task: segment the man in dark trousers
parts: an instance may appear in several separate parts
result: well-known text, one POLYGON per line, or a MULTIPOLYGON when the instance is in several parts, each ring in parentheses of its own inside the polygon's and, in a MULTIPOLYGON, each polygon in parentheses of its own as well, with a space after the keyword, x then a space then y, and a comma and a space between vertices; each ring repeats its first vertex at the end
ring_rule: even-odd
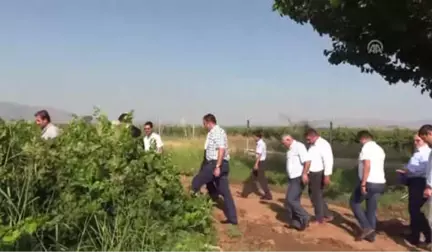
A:
POLYGON ((308 182, 309 195, 311 199, 315 215, 315 221, 311 224, 322 224, 333 220, 333 218, 324 199, 324 187, 330 185, 330 179, 333 169, 333 164, 334 162, 332 149, 330 143, 319 135, 319 133, 314 129, 310 128, 305 131, 305 137, 309 145, 308 154, 311 163, 309 169, 304 169, 302 175, 303 181, 308 182))
POLYGON ((268 185, 268 181, 265 175, 266 167, 265 163, 266 165, 267 148, 266 144, 262 138, 262 134, 261 131, 254 132, 254 136, 256 143, 256 149, 255 154, 256 158, 253 166, 251 175, 244 184, 243 193, 242 191, 241 196, 245 198, 253 191, 258 192, 257 184, 256 182, 260 183, 261 188, 264 192, 264 194, 261 198, 261 200, 272 200, 272 195, 268 185))
POLYGON ((205 163, 198 173, 193 179, 191 188, 196 193, 198 193, 203 185, 213 182, 215 185, 219 194, 224 198, 224 212, 227 218, 222 223, 237 225, 238 222, 235 204, 230 190, 228 178, 229 172, 229 161, 230 157, 228 153, 228 142, 226 133, 217 123, 215 116, 211 114, 208 114, 203 117, 203 125, 208 131, 208 132, 205 144, 205 163))
POLYGON ((282 144, 287 147, 286 162, 286 169, 288 176, 288 187, 285 200, 285 204, 290 220, 290 226, 300 231, 304 231, 309 225, 309 213, 301 206, 301 196, 305 186, 308 182, 307 171, 309 169, 310 163, 307 150, 304 144, 295 140, 291 135, 284 135, 282 138, 282 144), (302 176, 305 170, 306 176, 302 176))
POLYGON ((426 186, 426 174, 429 156, 431 152, 431 148, 416 134, 414 137, 414 141, 415 151, 404 169, 397 170, 397 172, 402 174, 407 177, 406 183, 408 187, 409 199, 408 205, 410 217, 410 226, 411 234, 407 237, 407 241, 411 244, 415 246, 419 245, 420 241, 420 233, 424 234, 427 243, 431 243, 431 229, 429 226, 428 221, 424 214, 421 210, 422 206, 426 203, 427 199, 423 197, 423 193, 426 186))
MULTIPOLYGON (((429 156, 428 161, 425 177, 426 177, 426 184, 423 195, 428 200, 426 204, 428 204, 427 209, 428 207, 428 215, 429 227, 432 228, 432 198, 431 200, 432 194, 432 151, 429 156)), ((427 124, 425 125, 424 125, 419 129, 418 134, 422 140, 426 143, 432 148, 432 125, 428 124, 427 124)), ((432 244, 430 240, 429 239, 429 244, 426 245, 426 249, 430 251, 432 251, 432 244)))
MULTIPOLYGON (((206 183, 206 188, 208 192, 211 199, 215 202, 217 202, 219 199, 219 194, 214 181, 213 181, 206 183)), ((202 162, 200 167, 200 171, 204 168, 207 162, 206 157, 206 152, 204 149, 204 153, 202 162)))

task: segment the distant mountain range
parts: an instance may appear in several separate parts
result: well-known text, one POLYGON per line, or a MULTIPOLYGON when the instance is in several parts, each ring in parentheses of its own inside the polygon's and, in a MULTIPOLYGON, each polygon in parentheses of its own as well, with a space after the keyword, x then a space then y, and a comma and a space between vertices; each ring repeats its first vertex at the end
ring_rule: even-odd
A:
POLYGON ((54 123, 65 123, 69 121, 73 118, 73 113, 53 108, 48 107, 32 106, 9 102, 0 102, 0 118, 7 120, 18 120, 22 119, 27 120, 34 120, 34 114, 38 111, 44 109, 48 111, 50 115, 51 119, 54 123))
MULTIPOLYGON (((73 113, 68 111, 61 110, 50 107, 32 106, 9 102, 0 102, 0 118, 8 120, 17 120, 21 119, 28 120, 34 120, 34 113, 45 108, 50 114, 52 121, 56 123, 66 123, 73 118, 73 113)), ((332 120, 334 127, 378 127, 389 128, 403 127, 417 129, 423 124, 432 123, 432 118, 429 120, 401 121, 389 120, 384 120, 373 118, 337 118, 332 120)), ((330 120, 309 120, 308 123, 314 127, 329 127, 330 120)), ((281 118, 279 125, 295 124, 300 123, 305 120, 294 119, 289 122, 287 118, 281 118)), ((135 123, 140 124, 137 120, 135 123)))

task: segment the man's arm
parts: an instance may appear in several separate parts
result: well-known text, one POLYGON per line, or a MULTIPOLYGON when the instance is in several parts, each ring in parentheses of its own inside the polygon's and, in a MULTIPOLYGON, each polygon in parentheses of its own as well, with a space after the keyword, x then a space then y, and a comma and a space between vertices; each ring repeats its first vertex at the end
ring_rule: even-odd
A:
POLYGON ((327 176, 333 175, 332 174, 334 162, 333 154, 332 149, 330 144, 322 146, 321 145, 322 151, 322 156, 324 168, 324 175, 327 176))
POLYGON ((370 165, 371 155, 368 150, 364 145, 360 153, 360 157, 359 158, 362 163, 363 167, 363 171, 361 183, 361 187, 366 186, 367 180, 370 173, 370 165))
POLYGON ((217 158, 217 162, 216 167, 219 168, 221 167, 224 157, 225 152, 226 140, 226 134, 223 133, 225 132, 219 132, 214 135, 214 139, 216 147, 218 151, 217 158))
POLYGON ((367 179, 370 173, 370 160, 368 159, 364 159, 366 160, 362 160, 363 166, 363 172, 362 177, 361 186, 365 186, 367 182, 367 179))
POLYGON ((259 163, 260 160, 263 152, 263 148, 262 144, 258 144, 256 151, 256 159, 254 164, 254 168, 257 167, 258 167, 259 163))
POLYGON ((299 155, 300 161, 303 165, 303 170, 302 174, 305 175, 307 175, 308 174, 311 162, 311 160, 308 152, 305 146, 303 145, 302 144, 299 148, 299 155))
POLYGON ((412 156, 406 166, 406 169, 411 173, 415 173, 420 172, 420 170, 422 167, 421 157, 418 152, 412 156))
POLYGON ((432 189, 432 152, 431 152, 428 159, 428 164, 426 174, 426 185, 427 183, 426 187, 430 189, 432 189))
POLYGON ((160 135, 156 135, 155 139, 156 143, 157 152, 160 153, 164 152, 163 151, 163 147, 164 145, 161 139, 160 135))

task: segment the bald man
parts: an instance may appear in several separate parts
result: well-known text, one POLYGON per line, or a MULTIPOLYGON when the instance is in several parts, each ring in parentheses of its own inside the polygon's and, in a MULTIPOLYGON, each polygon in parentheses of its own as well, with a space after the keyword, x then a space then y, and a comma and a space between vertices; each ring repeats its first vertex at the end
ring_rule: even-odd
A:
POLYGON ((285 202, 286 206, 291 218, 291 226, 300 231, 305 230, 309 224, 309 215, 301 205, 301 196, 304 189, 308 182, 307 172, 310 165, 310 160, 307 149, 304 144, 295 140, 291 135, 284 135, 282 138, 282 144, 288 149, 287 154, 287 159, 286 168, 289 179, 285 202), (305 172, 306 176, 302 176, 305 172))

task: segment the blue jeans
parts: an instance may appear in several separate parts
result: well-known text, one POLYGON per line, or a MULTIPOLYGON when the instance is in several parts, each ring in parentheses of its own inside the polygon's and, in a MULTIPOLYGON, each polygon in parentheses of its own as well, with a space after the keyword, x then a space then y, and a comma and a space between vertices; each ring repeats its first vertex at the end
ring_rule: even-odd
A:
POLYGON ((364 196, 361 192, 361 185, 359 184, 354 191, 350 199, 350 205, 355 217, 359 223, 362 229, 376 229, 376 215, 378 200, 380 196, 384 191, 385 187, 385 184, 371 183, 366 183, 366 193, 364 196), (366 210, 363 210, 361 205, 363 201, 366 201, 366 210))

